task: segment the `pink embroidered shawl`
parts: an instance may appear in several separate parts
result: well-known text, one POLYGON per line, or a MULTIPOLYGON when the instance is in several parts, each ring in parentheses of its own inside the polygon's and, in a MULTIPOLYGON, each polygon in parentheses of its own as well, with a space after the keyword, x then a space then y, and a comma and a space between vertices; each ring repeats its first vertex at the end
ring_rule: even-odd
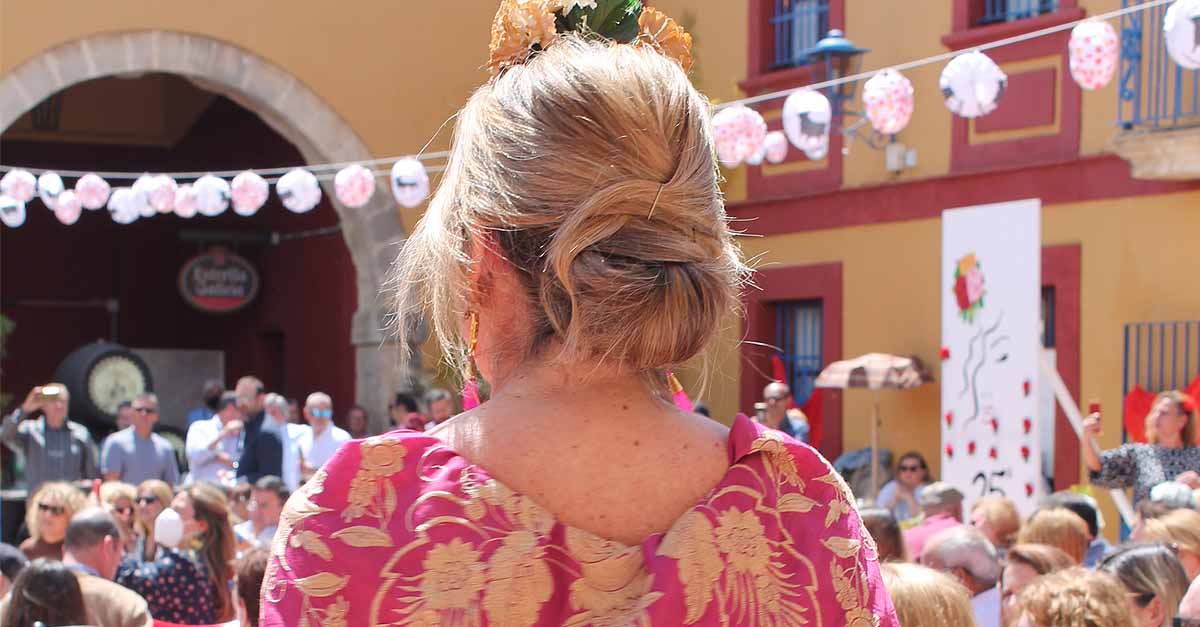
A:
POLYGON ((368 625, 513 625, 517 626, 724 625, 898 626, 896 615, 880 578, 874 543, 862 525, 847 487, 823 458, 811 448, 739 415, 731 430, 728 447, 731 466, 720 485, 665 532, 650 536, 638 546, 626 546, 559 523, 543 507, 504 486, 433 437, 404 430, 345 444, 332 460, 288 501, 275 538, 263 588, 261 624, 267 627, 337 627, 368 625))

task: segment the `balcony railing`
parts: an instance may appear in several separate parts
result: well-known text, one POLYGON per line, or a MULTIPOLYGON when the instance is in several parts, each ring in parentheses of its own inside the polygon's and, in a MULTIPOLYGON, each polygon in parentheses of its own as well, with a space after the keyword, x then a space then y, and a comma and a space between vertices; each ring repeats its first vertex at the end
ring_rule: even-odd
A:
MULTIPOLYGON (((1200 126, 1200 70, 1186 70, 1172 60, 1166 50, 1162 25, 1167 5, 1124 15, 1121 19, 1121 54, 1119 78, 1118 125, 1125 130, 1154 130, 1200 126)), ((1140 4, 1142 0, 1122 0, 1123 7, 1140 4)))
POLYGON ((1184 321, 1133 323, 1125 325, 1124 336, 1124 393, 1128 394, 1135 385, 1152 392, 1185 388, 1200 372, 1200 320, 1184 321))
POLYGON ((778 68, 802 65, 810 62, 809 54, 819 41, 829 30, 828 15, 829 7, 828 0, 775 0, 775 11, 771 20, 774 31, 775 50, 774 67, 778 68))
POLYGON ((980 25, 1021 20, 1056 11, 1058 7, 1058 0, 984 0, 984 12, 979 21, 980 25))

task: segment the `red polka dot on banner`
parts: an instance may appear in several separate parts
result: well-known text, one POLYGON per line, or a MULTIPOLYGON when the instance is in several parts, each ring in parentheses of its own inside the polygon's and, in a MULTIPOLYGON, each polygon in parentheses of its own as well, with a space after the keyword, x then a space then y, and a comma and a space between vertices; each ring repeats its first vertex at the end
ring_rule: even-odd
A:
POLYGON ((996 418, 992 418, 989 422, 990 425, 994 432, 998 432, 999 424, 997 419, 996 418))
POLYGON ((974 455, 976 450, 976 442, 972 440, 972 441, 969 442, 968 447, 968 454, 970 455, 974 455))
POLYGON ((998 452, 996 448, 995 447, 991 447, 988 454, 991 459, 995 460, 998 456, 998 452))
POLYGON ((948 428, 952 425, 953 419, 953 411, 946 413, 944 417, 945 422, 948 428))
POLYGON ((1023 418, 1023 430, 1025 434, 1030 434, 1032 426, 1032 422, 1030 418, 1023 418))
POLYGON ((1030 454, 1030 449, 1027 445, 1023 445, 1020 450, 1022 457, 1025 461, 1028 461, 1030 454))
POLYGON ((1025 484, 1025 490, 1027 498, 1032 496, 1034 492, 1034 488, 1032 484, 1028 483, 1025 484))
POLYGON ((954 449, 953 450, 953 445, 948 443, 945 447, 944 450, 947 457, 953 457, 954 449))
POLYGON ((942 347, 940 350, 940 358, 944 361, 950 359, 950 349, 947 347, 942 347))
POLYGON ((1031 381, 1027 379, 1023 383, 1023 392, 1024 396, 1028 397, 1031 393, 1032 387, 1031 381))

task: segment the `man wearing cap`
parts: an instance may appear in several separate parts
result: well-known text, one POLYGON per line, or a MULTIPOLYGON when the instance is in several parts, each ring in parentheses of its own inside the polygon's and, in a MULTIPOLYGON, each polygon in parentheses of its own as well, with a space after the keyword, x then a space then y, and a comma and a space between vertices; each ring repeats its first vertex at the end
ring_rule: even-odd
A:
POLYGON ((69 403, 69 392, 64 384, 53 383, 32 388, 21 407, 5 418, 0 429, 0 441, 23 453, 26 459, 25 479, 31 493, 46 481, 72 481, 89 480, 97 476, 94 444, 86 427, 67 418, 69 403), (36 417, 39 410, 43 416, 36 417))
POLYGON ((926 542, 933 536, 943 531, 962 525, 962 508, 963 494, 946 482, 935 482, 926 486, 918 497, 918 504, 922 507, 924 518, 920 524, 904 532, 904 537, 910 556, 920 556, 926 542))

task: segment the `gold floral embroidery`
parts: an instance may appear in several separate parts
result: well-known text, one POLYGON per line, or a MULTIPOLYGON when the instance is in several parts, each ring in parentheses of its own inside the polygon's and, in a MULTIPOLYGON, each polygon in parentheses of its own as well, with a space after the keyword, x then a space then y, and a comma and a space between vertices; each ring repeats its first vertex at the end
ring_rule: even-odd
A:
POLYGON ((770 559, 770 550, 763 526, 757 515, 748 511, 740 511, 730 508, 718 517, 718 526, 715 532, 717 545, 721 552, 727 555, 731 564, 737 571, 758 573, 765 570, 770 559))
POLYGON ((481 554, 476 548, 458 538, 454 538, 449 543, 437 545, 430 550, 422 564, 423 571, 420 584, 421 599, 430 610, 464 610, 470 608, 476 601, 485 584, 485 566, 481 561, 481 554))
POLYGON ((488 562, 486 591, 484 596, 483 607, 490 622, 499 625, 532 625, 536 622, 541 605, 549 599, 553 592, 553 580, 549 567, 544 560, 544 549, 540 544, 537 534, 527 530, 518 530, 507 535, 501 546, 491 557, 488 562))
POLYGON ((713 537, 713 526, 705 515, 697 511, 691 511, 684 515, 667 534, 658 553, 678 560, 679 578, 684 587, 687 610, 684 623, 691 624, 701 617, 711 602, 716 583, 724 566, 713 537))
POLYGON ((770 476, 778 473, 786 484, 794 486, 801 491, 805 491, 805 482, 800 476, 795 460, 783 440, 783 436, 780 432, 768 429, 761 434, 750 446, 750 453, 764 452, 763 460, 770 476))
POLYGON ((580 564, 580 577, 573 582, 570 589, 570 602, 573 609, 579 611, 564 623, 566 627, 624 627, 630 625, 649 625, 649 617, 646 610, 664 595, 660 592, 651 592, 654 577, 644 569, 644 559, 640 547, 631 547, 607 540, 574 528, 566 528, 566 549, 580 564))
POLYGON ((396 507, 396 498, 394 488, 390 481, 384 481, 381 488, 380 479, 385 479, 401 471, 406 453, 406 449, 400 440, 390 436, 376 436, 362 442, 360 467, 351 482, 348 498, 348 505, 341 515, 344 522, 367 516, 375 518, 380 522, 380 528, 385 527, 396 507))

